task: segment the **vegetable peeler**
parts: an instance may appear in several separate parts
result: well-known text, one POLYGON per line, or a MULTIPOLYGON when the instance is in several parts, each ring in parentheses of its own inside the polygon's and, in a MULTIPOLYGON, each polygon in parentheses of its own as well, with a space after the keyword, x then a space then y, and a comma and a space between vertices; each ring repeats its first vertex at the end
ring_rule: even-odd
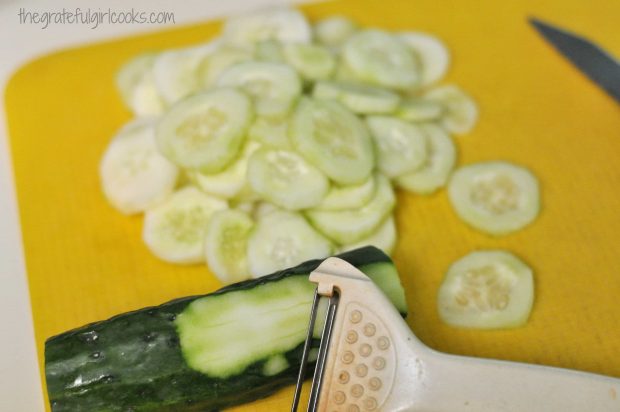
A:
POLYGON ((320 297, 329 299, 308 404, 307 411, 352 412, 360 411, 463 412, 581 412, 585 411, 608 412, 620 412, 620 379, 566 369, 444 354, 426 347, 412 332, 402 317, 379 289, 366 275, 344 260, 332 257, 325 260, 309 277, 317 285, 291 412, 297 411, 315 324, 320 297))

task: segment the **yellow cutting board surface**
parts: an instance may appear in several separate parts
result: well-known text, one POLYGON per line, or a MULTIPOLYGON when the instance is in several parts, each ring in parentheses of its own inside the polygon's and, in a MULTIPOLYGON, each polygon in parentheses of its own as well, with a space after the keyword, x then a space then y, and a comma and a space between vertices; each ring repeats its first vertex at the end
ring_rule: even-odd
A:
MULTIPOLYGON (((526 16, 534 15, 588 35, 615 54, 620 56, 620 31, 617 26, 620 2, 599 0, 509 1, 394 1, 350 0, 303 6, 312 20, 335 13, 348 15, 364 25, 396 30, 416 29, 434 33, 444 40, 452 52, 453 64, 446 82, 457 82, 479 102, 481 119, 471 134, 457 138, 461 164, 501 158, 523 164, 535 172, 542 184, 543 211, 535 223, 524 230, 498 239, 476 232, 457 219, 444 191, 426 198, 400 192, 396 214, 400 238, 394 257, 406 289, 411 313, 407 321, 417 336, 433 348, 451 353, 538 363, 620 376, 620 107, 552 50, 526 23, 526 16), (536 276, 536 299, 530 322, 523 328, 507 331, 479 331, 455 329, 441 323, 436 312, 436 293, 444 272, 452 261, 471 251, 484 248, 507 248, 531 264, 536 276)), ((218 33, 221 24, 214 22, 58 52, 32 62, 18 71, 9 83, 5 96, 36 336, 41 366, 44 340, 51 335, 122 312, 184 296, 212 291, 221 285, 204 266, 184 267, 164 263, 151 256, 141 241, 141 217, 125 217, 108 206, 99 188, 98 163, 111 135, 132 116, 121 103, 113 82, 115 72, 124 61, 139 52, 189 45, 207 40, 218 33)), ((270 411, 287 409, 293 392, 288 388, 277 395, 237 410, 270 411)))

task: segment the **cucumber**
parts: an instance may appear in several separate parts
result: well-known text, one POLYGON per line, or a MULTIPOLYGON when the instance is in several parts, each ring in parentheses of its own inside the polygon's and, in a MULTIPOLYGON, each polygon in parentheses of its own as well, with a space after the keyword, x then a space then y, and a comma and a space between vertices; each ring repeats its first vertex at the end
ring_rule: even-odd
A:
POLYGON ((336 63, 335 59, 329 50, 319 45, 311 44, 295 43, 297 44, 287 44, 283 46, 283 54, 286 61, 289 64, 299 72, 304 79, 313 81, 322 79, 326 79, 330 77, 336 68, 336 63))
POLYGON ((444 112, 444 108, 442 104, 438 102, 421 98, 410 98, 401 102, 400 106, 396 109, 395 115, 400 118, 412 122, 428 122, 441 120, 441 118, 444 112))
POLYGON ((333 51, 338 51, 347 39, 358 30, 357 24, 347 17, 341 16, 331 16, 326 18, 322 19, 315 23, 314 28, 314 35, 318 42, 328 47, 333 51))
POLYGON ((294 102, 301 93, 302 85, 298 74, 288 65, 277 63, 251 61, 233 65, 222 73, 219 78, 217 84, 221 86, 238 87, 245 91, 254 101, 256 113, 265 116, 281 116, 287 114, 294 102))
POLYGON ((341 186, 337 185, 332 185, 329 191, 325 197, 315 209, 320 210, 335 211, 340 210, 360 208, 369 202, 372 197, 374 196, 376 188, 376 180, 374 176, 371 176, 363 183, 356 185, 341 186))
POLYGON ((448 270, 438 292, 438 309, 441 320, 451 325, 462 327, 484 329, 513 328, 521 326, 527 322, 534 301, 534 287, 532 270, 521 260, 509 252, 498 250, 472 252, 453 263, 448 270))
POLYGON ((279 210, 267 214, 259 219, 248 241, 248 260, 250 272, 254 277, 262 276, 284 267, 291 266, 309 259, 327 257, 332 253, 333 247, 331 243, 314 229, 300 214, 279 210))
POLYGON ((422 168, 410 173, 399 176, 395 179, 396 184, 400 187, 412 192, 420 194, 430 194, 434 192, 445 185, 448 180, 456 162, 456 148, 452 139, 443 129, 438 126, 431 124, 420 125, 427 138, 427 159, 422 168))
POLYGON ((365 205, 359 208, 336 211, 309 210, 306 214, 313 226, 326 236, 338 243, 343 244, 347 244, 360 241, 374 232, 390 213, 394 207, 396 199, 390 182, 384 175, 377 174, 377 189, 372 199, 365 205))
POLYGON ((411 89, 419 83, 421 79, 418 58, 407 46, 394 36, 384 31, 371 29, 360 31, 349 37, 343 47, 342 57, 355 76, 369 83, 393 89, 411 89))
POLYGON ((535 220, 540 210, 540 192, 537 178, 526 168, 508 162, 498 161, 478 163, 462 167, 455 172, 450 180, 448 187, 448 193, 451 204, 459 217, 474 228, 493 235, 504 235, 521 229, 535 220))
MULTIPOLYGON (((227 408, 268 396, 284 386, 295 384, 315 285, 306 278, 321 262, 316 260, 258 279, 235 284, 208 295, 181 298, 156 307, 145 308, 81 327, 48 339, 45 344, 45 371, 50 402, 53 412, 212 411, 227 408), (199 372, 208 367, 199 359, 204 347, 216 353, 229 353, 228 368, 220 364, 220 374, 230 376, 223 378, 199 372), (197 337, 205 346, 196 346, 194 355, 187 350, 187 341, 197 337), (218 327, 210 323, 218 318, 232 321, 218 327), (296 336, 285 345, 278 338, 284 335, 296 336), (297 291, 293 298, 282 291, 297 291), (190 320, 198 322, 193 327, 190 320)), ((370 276, 404 315, 406 311, 405 296, 394 265, 385 254, 374 248, 366 248, 339 255, 370 276)), ((318 317, 317 322, 322 325, 323 317, 318 317)))
POLYGON ((177 191, 164 202, 146 212, 143 229, 143 240, 153 254, 164 261, 181 264, 192 264, 204 262, 204 238, 208 223, 213 213, 219 210, 225 209, 229 206, 226 201, 206 194, 194 187, 188 186, 177 191))
POLYGON ((197 74, 199 82, 203 88, 213 87, 222 73, 232 66, 236 64, 252 60, 254 56, 253 53, 245 49, 242 49, 229 46, 222 46, 201 61, 197 74))
POLYGON ((253 11, 249 13, 229 18, 225 23, 223 29, 223 38, 226 43, 235 46, 244 48, 253 49, 256 43, 267 40, 276 40, 283 43, 310 43, 312 36, 311 27, 303 14, 295 9, 284 8, 277 8, 267 9, 260 11, 253 11))
POLYGON ((412 49, 419 58, 421 63, 420 76, 420 86, 427 86, 437 82, 443 78, 448 70, 450 62, 450 56, 448 50, 438 38, 430 34, 419 32, 400 32, 397 37, 412 49))
POLYGON ((208 174, 193 170, 188 170, 187 173, 189 180, 206 193, 229 199, 236 197, 243 191, 247 184, 247 179, 246 177, 249 157, 261 146, 257 143, 251 141, 246 143, 240 156, 230 164, 227 168, 220 172, 208 174))
POLYGON ((444 108, 441 120, 441 125, 449 132, 456 134, 465 134, 470 132, 473 128, 478 118, 478 109, 476 104, 471 97, 464 93, 461 89, 454 85, 446 85, 429 90, 423 97, 426 99, 442 104, 444 108))
POLYGON ((250 278, 247 260, 247 240, 254 223, 249 215, 238 210, 221 210, 213 214, 207 226, 205 241, 205 252, 206 260, 210 270, 225 284, 235 283, 250 278))
POLYGON ((255 52, 257 60, 269 62, 282 63, 286 62, 282 48, 283 44, 275 40, 264 40, 257 43, 255 52))
POLYGON ((270 117, 258 116, 252 124, 248 132, 248 139, 255 141, 263 145, 276 148, 288 149, 292 147, 288 135, 288 121, 286 117, 270 117))
POLYGON ((321 171, 304 160, 302 156, 293 151, 271 148, 261 148, 249 158, 247 174, 250 185, 254 191, 265 199, 285 209, 296 210, 310 208, 319 204, 325 196, 329 188, 329 181, 321 171))
POLYGON ((289 136, 296 150, 310 162, 316 166, 335 182, 345 185, 362 183, 369 177, 374 167, 374 153, 371 138, 365 125, 360 119, 342 105, 334 101, 306 99, 300 101, 290 121, 289 130, 289 136))
POLYGON ((199 76, 199 69, 201 62, 211 54, 218 48, 220 43, 217 39, 210 43, 194 47, 176 50, 171 50, 159 54, 154 63, 153 67, 154 81, 159 92, 164 99, 168 104, 172 104, 198 91, 202 86, 199 76))
POLYGON ((144 53, 133 58, 123 65, 118 71, 115 79, 117 88, 126 106, 130 108, 136 116, 148 116, 161 114, 165 109, 165 103, 158 91, 155 82, 152 70, 154 62, 157 56, 155 53, 144 53))
POLYGON ((342 81, 321 81, 314 84, 313 97, 320 99, 332 99, 337 100, 353 112, 360 114, 373 114, 390 113, 394 111, 398 106, 400 98, 397 94, 385 89, 362 84, 342 81))
POLYGON ((395 222, 393 217, 389 216, 374 232, 367 237, 355 243, 340 246, 339 251, 344 252, 360 248, 366 246, 373 246, 380 249, 387 254, 391 255, 396 244, 397 238, 397 232, 395 222))
POLYGON ((427 157, 427 146, 426 137, 422 130, 417 126, 394 117, 386 116, 369 116, 366 120, 375 141, 375 146, 377 149, 377 161, 379 170, 387 176, 391 178, 417 170, 423 165, 427 157))
POLYGON ((102 188, 107 200, 119 211, 128 215, 142 212, 162 201, 172 193, 179 176, 179 169, 159 153, 155 142, 154 127, 154 120, 142 118, 131 122, 123 127, 116 135, 107 147, 99 167, 102 188))
POLYGON ((250 100, 245 94, 233 89, 215 89, 210 91, 192 96, 174 105, 159 121, 156 132, 156 136, 159 149, 169 160, 181 167, 200 170, 206 173, 214 173, 223 170, 236 158, 246 136, 246 132, 253 118, 252 106, 250 100))

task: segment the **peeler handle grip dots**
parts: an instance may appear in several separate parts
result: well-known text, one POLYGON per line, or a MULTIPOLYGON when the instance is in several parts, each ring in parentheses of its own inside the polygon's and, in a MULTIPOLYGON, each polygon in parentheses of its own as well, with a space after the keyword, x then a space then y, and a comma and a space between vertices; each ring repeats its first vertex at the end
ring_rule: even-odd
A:
POLYGON ((620 379, 570 370, 534 365, 443 354, 426 347, 411 331, 399 313, 368 277, 347 262, 337 258, 327 258, 310 276, 310 280, 317 283, 317 295, 329 296, 334 308, 323 335, 330 338, 322 341, 317 366, 322 372, 314 377, 308 411, 335 412, 375 411, 450 412, 581 412, 585 411, 608 412, 620 412, 620 379))

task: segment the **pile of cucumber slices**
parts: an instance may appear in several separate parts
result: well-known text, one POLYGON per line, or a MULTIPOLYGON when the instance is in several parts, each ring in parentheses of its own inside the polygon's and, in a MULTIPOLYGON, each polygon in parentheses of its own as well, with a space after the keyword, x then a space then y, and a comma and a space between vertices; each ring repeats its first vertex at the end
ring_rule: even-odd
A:
MULTIPOLYGON (((312 259, 371 244, 390 254, 398 237, 392 212, 396 202, 394 187, 420 194, 430 194, 447 185, 451 203, 459 217, 474 228, 497 236, 515 231, 534 221, 540 205, 537 179, 525 168, 506 162, 489 162, 464 166, 452 174, 458 154, 451 136, 468 133, 477 121, 478 111, 474 101, 455 85, 437 85, 449 68, 450 56, 440 39, 422 32, 392 32, 358 27, 356 23, 342 16, 329 17, 312 24, 296 9, 271 9, 228 19, 219 37, 197 46, 138 55, 120 68, 116 83, 124 101, 137 117, 121 129, 108 145, 100 166, 102 186, 107 199, 116 209, 128 215, 144 213, 143 240, 152 253, 164 261, 180 264, 207 263, 212 272, 225 284, 260 276, 312 259)), ((454 286, 441 294, 465 301, 454 286)))

